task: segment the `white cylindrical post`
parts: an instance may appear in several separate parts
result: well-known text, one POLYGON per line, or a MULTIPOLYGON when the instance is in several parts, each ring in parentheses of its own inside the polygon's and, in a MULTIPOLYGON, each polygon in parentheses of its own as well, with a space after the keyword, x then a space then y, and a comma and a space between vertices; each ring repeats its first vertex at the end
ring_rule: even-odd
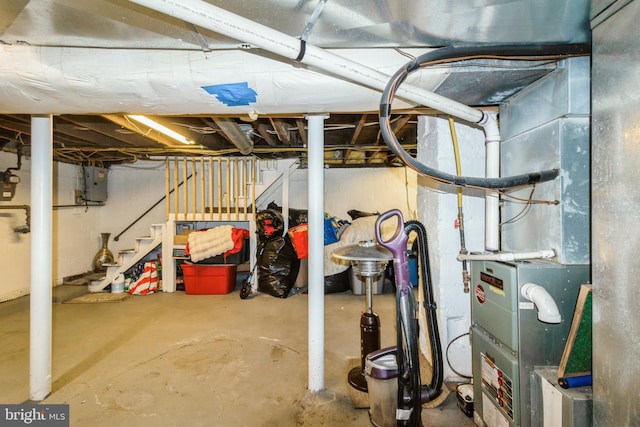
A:
POLYGON ((309 391, 318 392, 324 388, 324 120, 328 117, 323 115, 311 115, 306 117, 308 124, 308 241, 309 248, 308 269, 308 326, 309 354, 308 358, 309 370, 309 391))
POLYGON ((31 121, 32 134, 31 143, 31 216, 30 289, 30 399, 34 401, 42 401, 51 393, 52 325, 52 159, 52 140, 53 128, 52 115, 33 115, 31 121))

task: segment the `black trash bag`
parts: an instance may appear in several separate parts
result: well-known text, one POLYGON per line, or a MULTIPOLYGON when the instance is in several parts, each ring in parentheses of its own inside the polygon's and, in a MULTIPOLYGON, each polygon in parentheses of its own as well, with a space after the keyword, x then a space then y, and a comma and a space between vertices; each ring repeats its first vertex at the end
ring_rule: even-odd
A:
MULTIPOLYGON (((308 223, 308 210, 297 209, 289 208, 289 216, 288 214, 289 225, 288 223, 289 228, 299 225, 308 223)), ((281 213, 283 209, 274 202, 271 202, 266 208, 277 211, 281 213)))
POLYGON ((296 281, 300 266, 300 261, 288 236, 285 235, 259 242, 258 252, 259 256, 258 261, 258 290, 275 297, 284 298, 288 296, 296 281))
POLYGON ((345 292, 350 290, 350 286, 349 277, 352 271, 350 268, 342 272, 327 276, 324 277, 324 284, 325 294, 329 294, 345 292))
POLYGON ((299 225, 308 223, 308 210, 294 209, 289 208, 289 227, 293 227, 299 225))
POLYGON ((354 220, 358 218, 370 216, 376 216, 380 215, 379 212, 373 213, 366 212, 357 210, 348 210, 350 211, 346 211, 353 221, 354 220))
POLYGON ((284 232, 284 221, 281 213, 273 209, 267 209, 258 212, 256 215, 256 232, 261 240, 265 240, 277 236, 281 236, 284 232))

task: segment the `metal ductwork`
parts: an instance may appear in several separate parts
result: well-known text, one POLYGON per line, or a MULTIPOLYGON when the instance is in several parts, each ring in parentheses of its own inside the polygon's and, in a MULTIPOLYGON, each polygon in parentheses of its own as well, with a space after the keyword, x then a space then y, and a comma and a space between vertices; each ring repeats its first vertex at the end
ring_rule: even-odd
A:
POLYGON ((253 142, 245 132, 240 127, 236 122, 228 118, 224 118, 214 117, 213 120, 230 142, 237 147, 241 154, 246 155, 251 154, 253 150, 253 142))

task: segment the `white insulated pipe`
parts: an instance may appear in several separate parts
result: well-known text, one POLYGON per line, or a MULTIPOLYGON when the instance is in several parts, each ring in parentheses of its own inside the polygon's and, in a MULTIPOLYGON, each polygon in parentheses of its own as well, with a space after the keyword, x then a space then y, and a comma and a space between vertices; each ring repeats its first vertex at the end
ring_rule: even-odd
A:
MULTIPOLYGON (((288 35, 232 13, 201 0, 128 0, 134 3, 224 35, 290 59, 297 59, 301 52, 301 41, 297 38, 288 35)), ((361 64, 312 45, 306 44, 303 57, 298 61, 362 85, 383 91, 391 76, 361 64)), ((484 112, 424 89, 409 85, 403 85, 396 90, 398 96, 472 123, 476 123, 483 119, 484 112)))
POLYGON ((52 199, 53 156, 52 152, 53 120, 51 115, 34 115, 31 119, 32 142, 31 155, 31 228, 30 271, 30 400, 35 401, 42 401, 51 393, 52 325, 52 199))
POLYGON ((308 385, 310 392, 318 392, 324 389, 324 120, 328 117, 324 115, 310 115, 306 117, 308 124, 308 245, 309 249, 308 264, 308 358, 308 385))
POLYGON ((499 261, 510 262, 522 260, 537 259, 542 259, 553 258, 556 253, 552 250, 543 250, 541 251, 511 253, 507 252, 474 254, 458 254, 457 259, 459 261, 499 261))
MULTIPOLYGON (((498 178, 500 175, 500 135, 495 113, 487 113, 479 124, 484 127, 485 135, 485 176, 488 178, 498 178)), ((499 212, 499 198, 497 192, 487 192, 485 198, 485 250, 491 252, 500 251, 499 223, 500 221, 499 212)))

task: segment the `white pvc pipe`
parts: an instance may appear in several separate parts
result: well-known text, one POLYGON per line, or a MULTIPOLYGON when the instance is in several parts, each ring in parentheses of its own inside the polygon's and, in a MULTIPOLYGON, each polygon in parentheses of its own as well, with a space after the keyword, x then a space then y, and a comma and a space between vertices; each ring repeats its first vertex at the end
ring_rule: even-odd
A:
POLYGON ((493 253, 471 254, 458 254, 457 259, 459 261, 501 261, 508 262, 532 259, 543 259, 555 257, 555 252, 552 250, 543 250, 541 251, 514 253, 493 253))
POLYGON ((539 285, 531 283, 525 283, 521 289, 521 295, 526 299, 534 303, 536 307, 538 320, 542 322, 556 324, 561 322, 561 315, 555 302, 552 296, 548 293, 546 289, 539 285))
MULTIPOLYGON (((487 113, 479 124, 484 127, 485 135, 485 176, 488 178, 498 178, 500 175, 500 136, 495 113, 487 113)), ((485 199, 485 250, 491 252, 500 250, 499 227, 499 198, 497 193, 493 192, 487 192, 485 199)))
POLYGON ((306 117, 308 124, 308 243, 309 247, 308 266, 308 337, 309 354, 308 358, 309 370, 308 374, 309 390, 313 392, 320 392, 324 387, 324 120, 328 117, 324 115, 310 115, 306 117))
MULTIPOLYGON (((301 43, 299 39, 280 32, 232 13, 201 0, 129 0, 132 2, 210 30, 290 59, 297 58, 301 50, 301 43)), ((383 91, 391 76, 307 43, 303 57, 299 62, 315 67, 359 84, 383 91)), ((482 111, 421 88, 405 84, 398 87, 397 96, 440 111, 455 117, 474 123, 479 122, 483 117, 482 111)))
POLYGON ((31 234, 30 269, 30 399, 34 401, 42 401, 51 393, 52 318, 52 166, 53 162, 52 147, 53 124, 51 114, 31 117, 31 234))

